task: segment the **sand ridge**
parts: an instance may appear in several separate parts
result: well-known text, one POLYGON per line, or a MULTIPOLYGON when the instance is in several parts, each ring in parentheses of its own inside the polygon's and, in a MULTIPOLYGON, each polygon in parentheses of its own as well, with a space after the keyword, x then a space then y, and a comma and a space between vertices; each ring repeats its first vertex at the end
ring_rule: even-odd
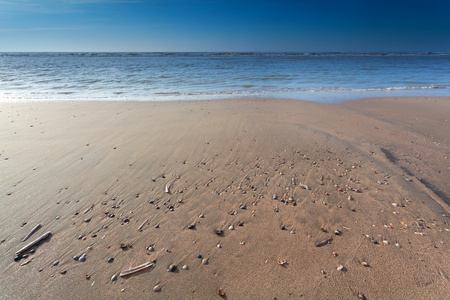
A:
POLYGON ((449 295, 449 192, 445 183, 449 176, 449 127, 450 102, 448 98, 396 98, 390 99, 370 99, 332 105, 277 99, 235 99, 219 101, 177 102, 45 102, 0 104, 0 150, 2 205, 0 224, 3 275, 0 280, 3 298, 24 299, 38 298, 67 299, 105 298, 206 299, 283 299, 422 298, 443 299, 449 295), (15 251, 47 231, 53 234, 35 248, 35 252, 17 262, 13 261, 15 251), (155 263, 152 267, 113 281, 111 276, 149 261, 155 263), (43 226, 25 242, 20 241, 38 223, 43 226), (86 253, 86 262, 76 261, 72 258, 86 253), (168 272, 169 265, 177 266, 173 272, 168 272), (161 291, 152 292, 157 285, 161 291))

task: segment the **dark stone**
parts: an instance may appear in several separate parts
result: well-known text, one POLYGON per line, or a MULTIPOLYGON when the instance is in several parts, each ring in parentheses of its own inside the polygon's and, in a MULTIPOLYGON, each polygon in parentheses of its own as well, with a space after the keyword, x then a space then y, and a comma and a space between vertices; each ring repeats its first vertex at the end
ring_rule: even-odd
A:
POLYGON ((175 272, 177 269, 178 268, 174 265, 172 264, 168 267, 168 271, 173 272, 175 272))
POLYGON ((17 255, 14 257, 14 261, 20 261, 22 259, 22 255, 18 254, 20 255, 17 255))

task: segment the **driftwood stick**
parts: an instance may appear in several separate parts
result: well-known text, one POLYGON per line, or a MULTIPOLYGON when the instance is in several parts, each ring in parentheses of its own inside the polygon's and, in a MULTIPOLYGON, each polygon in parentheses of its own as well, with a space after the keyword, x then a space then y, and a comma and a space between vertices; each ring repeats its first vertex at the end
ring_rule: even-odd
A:
POLYGON ((148 221, 148 219, 147 219, 139 226, 138 231, 141 231, 143 227, 148 221))
POLYGON ((31 231, 24 237, 22 241, 26 241, 29 237, 41 227, 41 224, 37 224, 32 230, 31 228, 31 231))
POLYGON ((131 268, 127 270, 122 271, 119 276, 122 277, 127 276, 140 271, 148 268, 154 266, 154 263, 150 262, 148 262, 141 265, 131 268))
POLYGON ((31 248, 43 240, 47 238, 51 235, 51 234, 50 230, 32 242, 28 244, 16 252, 16 255, 19 255, 31 248))

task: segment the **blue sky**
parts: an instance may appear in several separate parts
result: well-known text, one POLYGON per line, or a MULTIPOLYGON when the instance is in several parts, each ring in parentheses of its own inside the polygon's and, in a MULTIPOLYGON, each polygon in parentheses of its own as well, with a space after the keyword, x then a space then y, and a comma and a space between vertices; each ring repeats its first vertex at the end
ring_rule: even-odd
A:
POLYGON ((0 51, 450 51, 450 0, 317 0, 303 1, 279 0, 275 1, 225 0, 38 0, 0 0, 0 51))

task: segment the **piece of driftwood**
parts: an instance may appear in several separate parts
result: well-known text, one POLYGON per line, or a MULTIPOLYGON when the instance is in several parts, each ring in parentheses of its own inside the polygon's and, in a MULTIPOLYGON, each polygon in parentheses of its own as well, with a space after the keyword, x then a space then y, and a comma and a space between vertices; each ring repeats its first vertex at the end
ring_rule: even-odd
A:
POLYGON ((41 227, 41 224, 37 224, 32 230, 31 228, 31 231, 24 237, 22 241, 25 241, 34 233, 41 227))
POLYGON ((320 247, 324 246, 330 242, 332 241, 332 237, 328 238, 320 242, 316 243, 315 247, 316 245, 316 247, 320 247))
POLYGON ((32 242, 28 244, 16 252, 16 255, 19 255, 23 253, 31 248, 43 240, 44 240, 50 236, 52 232, 48 231, 32 242))
POLYGON ((148 262, 141 265, 131 268, 127 270, 122 271, 119 275, 121 277, 127 276, 140 271, 148 268, 154 266, 154 263, 150 262, 148 262))

